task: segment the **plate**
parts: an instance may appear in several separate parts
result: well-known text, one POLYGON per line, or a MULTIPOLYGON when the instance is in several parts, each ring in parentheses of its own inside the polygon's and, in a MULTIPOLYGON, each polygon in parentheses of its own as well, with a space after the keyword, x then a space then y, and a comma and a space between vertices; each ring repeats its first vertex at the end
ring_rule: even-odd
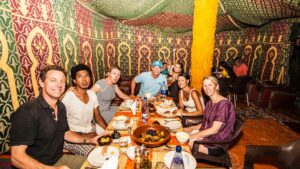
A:
MULTIPOLYGON (((189 153, 188 153, 184 151, 182 151, 182 155, 184 164, 184 168, 187 169, 195 169, 197 165, 196 159, 189 153)), ((167 153, 164 157, 164 161, 168 168, 170 168, 173 157, 174 157, 175 151, 171 151, 167 153)))
POLYGON ((129 123, 125 123, 126 120, 125 119, 129 118, 125 116, 119 116, 115 118, 112 122, 112 126, 114 129, 121 130, 126 130, 133 125, 133 120, 131 119, 129 119, 129 123))
POLYGON ((90 164, 96 167, 101 167, 104 163, 106 159, 106 158, 110 158, 110 157, 114 156, 118 158, 119 156, 119 152, 117 148, 112 146, 108 146, 107 149, 107 151, 103 156, 102 152, 102 148, 104 147, 97 147, 90 152, 87 159, 90 164))
POLYGON ((121 105, 126 108, 130 108, 134 101, 132 100, 126 100, 122 102, 121 105))
POLYGON ((182 127, 180 120, 170 119, 163 119, 165 120, 161 120, 159 123, 163 126, 168 128, 172 130, 174 130, 178 129, 182 127))
POLYGON ((177 117, 179 115, 181 114, 177 112, 178 108, 177 110, 177 107, 174 107, 170 109, 164 109, 159 106, 158 106, 156 110, 158 114, 164 117, 170 118, 177 117), (174 113, 175 110, 176 112, 174 113))
POLYGON ((134 160, 135 152, 134 153, 136 146, 131 146, 127 148, 126 153, 129 159, 134 160))
POLYGON ((98 140, 97 140, 99 145, 101 146, 110 144, 112 141, 112 139, 110 135, 104 135, 100 137, 99 136, 98 140))

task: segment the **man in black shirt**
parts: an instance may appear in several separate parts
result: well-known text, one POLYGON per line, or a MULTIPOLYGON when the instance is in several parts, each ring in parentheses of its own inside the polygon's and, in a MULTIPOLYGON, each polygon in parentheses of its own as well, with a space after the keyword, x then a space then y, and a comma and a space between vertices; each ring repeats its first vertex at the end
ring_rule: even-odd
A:
POLYGON ((11 119, 12 126, 10 132, 10 139, 12 163, 15 167, 22 168, 55 168, 59 169, 74 168, 79 168, 85 160, 86 158, 82 156, 63 155, 63 146, 64 140, 75 143, 88 143, 97 144, 98 136, 88 139, 76 133, 69 130, 66 114, 66 107, 58 100, 65 91, 66 81, 66 75, 63 69, 58 66, 48 66, 41 71, 39 84, 41 85, 42 91, 38 98, 32 100, 20 106, 16 112, 12 114, 11 119), (54 165, 58 167, 50 167, 54 165))

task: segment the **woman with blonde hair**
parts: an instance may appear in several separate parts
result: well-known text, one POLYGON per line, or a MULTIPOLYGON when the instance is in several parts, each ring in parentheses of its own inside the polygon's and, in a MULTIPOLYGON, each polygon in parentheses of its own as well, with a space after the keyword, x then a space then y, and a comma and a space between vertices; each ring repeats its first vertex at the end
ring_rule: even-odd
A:
MULTIPOLYGON (((203 112, 203 122, 199 125, 189 127, 184 129, 185 132, 190 133, 190 145, 192 148, 194 140, 217 141, 223 141, 231 137, 233 133, 235 120, 236 116, 233 104, 226 98, 219 94, 218 90, 219 88, 218 80, 213 76, 208 76, 203 79, 203 89, 206 94, 211 100, 207 103, 205 108, 203 112), (198 131, 196 133, 192 132, 194 130, 198 131)), ((224 151, 220 148, 207 145, 199 145, 199 152, 215 156, 221 155, 224 151)))

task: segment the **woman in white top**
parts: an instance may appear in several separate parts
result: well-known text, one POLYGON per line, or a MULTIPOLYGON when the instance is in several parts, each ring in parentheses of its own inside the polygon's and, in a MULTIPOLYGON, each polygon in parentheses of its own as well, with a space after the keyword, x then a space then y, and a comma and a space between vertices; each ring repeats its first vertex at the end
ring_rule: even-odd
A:
POLYGON ((178 77, 178 84, 181 90, 179 92, 179 108, 183 108, 183 112, 181 114, 185 116, 197 116, 202 115, 203 109, 203 105, 200 100, 200 96, 201 96, 199 91, 189 86, 189 80, 190 78, 188 74, 186 73, 181 73, 178 77))
MULTIPOLYGON (((80 64, 72 67, 71 72, 72 81, 75 86, 73 89, 66 92, 62 99, 62 101, 66 107, 68 124, 71 131, 73 131, 85 136, 87 138, 92 137, 98 134, 103 134, 95 131, 96 125, 99 125, 102 129, 102 133, 107 126, 105 121, 101 115, 98 108, 99 106, 96 95, 93 91, 89 90, 91 83, 91 76, 92 74, 90 69, 87 65, 80 64), (93 119, 95 119, 96 124, 94 124, 93 119)), ((75 154, 87 156, 90 151, 95 147, 91 145, 84 145, 76 144, 65 142, 64 148, 70 151, 75 154)))

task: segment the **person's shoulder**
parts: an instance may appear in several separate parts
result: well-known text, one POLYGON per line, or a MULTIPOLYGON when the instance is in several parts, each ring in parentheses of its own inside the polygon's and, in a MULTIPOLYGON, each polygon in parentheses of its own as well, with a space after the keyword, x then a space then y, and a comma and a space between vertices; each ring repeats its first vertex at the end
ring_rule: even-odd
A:
POLYGON ((31 114, 35 112, 36 108, 37 107, 39 103, 37 98, 35 98, 33 99, 28 101, 21 105, 15 112, 16 113, 21 114, 19 113, 23 114, 21 113, 31 114))
POLYGON ((89 96, 96 97, 96 93, 93 91, 89 89, 88 91, 87 89, 87 93, 89 96))

